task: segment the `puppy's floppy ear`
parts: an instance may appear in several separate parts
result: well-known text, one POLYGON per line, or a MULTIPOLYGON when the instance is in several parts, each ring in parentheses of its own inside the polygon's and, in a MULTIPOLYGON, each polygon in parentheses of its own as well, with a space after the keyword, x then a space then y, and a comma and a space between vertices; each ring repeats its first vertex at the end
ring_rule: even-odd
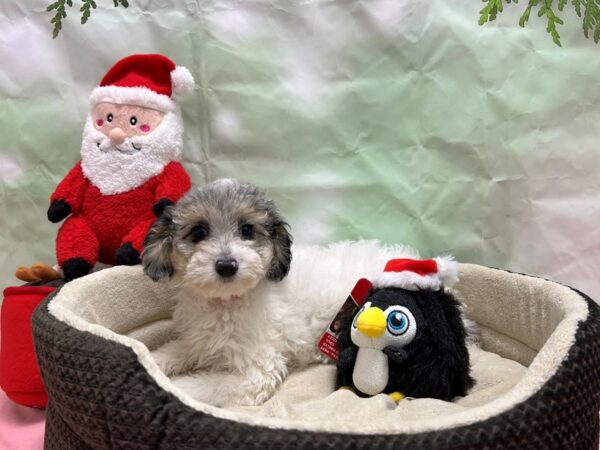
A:
POLYGON ((273 256, 270 267, 267 273, 266 278, 271 281, 280 281, 286 276, 289 271, 292 257, 291 251, 292 237, 288 231, 289 225, 282 221, 277 221, 273 226, 271 233, 271 237, 274 249, 273 256))
POLYGON ((144 272, 155 281, 171 277, 174 270, 172 255, 174 248, 173 236, 172 207, 167 207, 162 214, 154 223, 149 230, 144 242, 144 247, 142 253, 142 261, 144 272))

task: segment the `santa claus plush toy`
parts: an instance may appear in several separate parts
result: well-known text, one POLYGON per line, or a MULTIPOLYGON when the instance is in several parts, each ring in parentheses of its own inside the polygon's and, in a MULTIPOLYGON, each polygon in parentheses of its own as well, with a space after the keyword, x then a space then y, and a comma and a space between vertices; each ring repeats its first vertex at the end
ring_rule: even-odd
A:
POLYGON ((192 75, 185 67, 177 66, 165 56, 154 54, 129 56, 119 61, 110 69, 90 96, 90 109, 84 129, 80 159, 57 187, 50 199, 48 219, 55 223, 66 219, 58 233, 56 243, 57 260, 67 280, 85 276, 97 263, 133 265, 139 263, 143 242, 149 227, 167 206, 177 201, 191 187, 190 178, 179 162, 182 150, 183 122, 172 94, 187 95, 193 90, 194 82, 192 75))

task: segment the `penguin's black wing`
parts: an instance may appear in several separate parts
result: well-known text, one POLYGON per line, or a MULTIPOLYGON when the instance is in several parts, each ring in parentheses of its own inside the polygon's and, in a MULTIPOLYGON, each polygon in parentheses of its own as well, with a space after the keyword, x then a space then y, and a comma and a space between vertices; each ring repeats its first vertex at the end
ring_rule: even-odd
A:
POLYGON ((352 377, 358 351, 358 347, 351 341, 351 329, 354 316, 360 308, 357 308, 343 320, 338 337, 338 343, 339 357, 337 362, 338 376, 338 387, 343 386, 353 386, 352 377))
POLYGON ((402 364, 408 357, 408 353, 403 349, 399 347, 388 346, 383 349, 383 352, 393 361, 398 364, 402 364))
POLYGON ((352 386, 353 384, 352 379, 355 363, 357 357, 358 349, 356 346, 346 347, 342 352, 341 350, 337 364, 340 375, 340 381, 342 386, 352 386))
POLYGON ((446 400, 450 400, 458 396, 464 396, 474 383, 470 375, 470 363, 468 351, 466 345, 466 333, 461 315, 460 304, 449 291, 431 291, 427 290, 418 292, 417 299, 424 316, 427 328, 425 340, 418 343, 422 348, 420 365, 419 369, 422 386, 427 392, 425 396, 435 397, 446 400))

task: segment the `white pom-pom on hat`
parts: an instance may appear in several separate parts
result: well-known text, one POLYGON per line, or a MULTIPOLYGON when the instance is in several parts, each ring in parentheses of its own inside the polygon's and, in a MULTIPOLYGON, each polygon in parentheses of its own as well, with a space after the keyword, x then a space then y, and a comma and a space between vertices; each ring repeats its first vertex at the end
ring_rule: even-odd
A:
POLYGON ((446 287, 450 287, 454 285, 458 281, 459 277, 458 278, 459 269, 458 264, 454 257, 449 255, 433 258, 437 264, 437 272, 439 277, 441 281, 446 287))
POLYGON ((176 94, 182 96, 186 96, 193 92, 194 86, 195 86, 194 79, 190 71, 186 67, 182 66, 177 66, 171 73, 171 77, 172 91, 176 94))

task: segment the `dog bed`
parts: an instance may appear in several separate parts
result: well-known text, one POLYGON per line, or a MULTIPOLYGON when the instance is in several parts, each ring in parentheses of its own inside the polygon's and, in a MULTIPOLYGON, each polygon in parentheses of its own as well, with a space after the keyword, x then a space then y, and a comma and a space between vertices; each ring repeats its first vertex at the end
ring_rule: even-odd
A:
POLYGON ((408 449, 475 448, 498 449, 596 449, 598 444, 598 410, 600 406, 600 307, 583 294, 551 281, 470 264, 461 264, 457 290, 466 304, 468 316, 481 326, 481 348, 470 348, 477 385, 468 396, 451 403, 428 399, 404 400, 397 406, 385 395, 362 400, 349 392, 333 390, 335 371, 332 366, 314 366, 291 375, 273 398, 260 407, 216 408, 193 400, 159 370, 148 352, 171 338, 170 310, 173 305, 173 287, 168 283, 154 283, 146 277, 140 267, 121 267, 104 270, 68 284, 41 304, 33 316, 33 333, 40 366, 49 397, 45 442, 46 448, 67 449, 193 449, 230 448, 277 449, 354 448, 408 449))

